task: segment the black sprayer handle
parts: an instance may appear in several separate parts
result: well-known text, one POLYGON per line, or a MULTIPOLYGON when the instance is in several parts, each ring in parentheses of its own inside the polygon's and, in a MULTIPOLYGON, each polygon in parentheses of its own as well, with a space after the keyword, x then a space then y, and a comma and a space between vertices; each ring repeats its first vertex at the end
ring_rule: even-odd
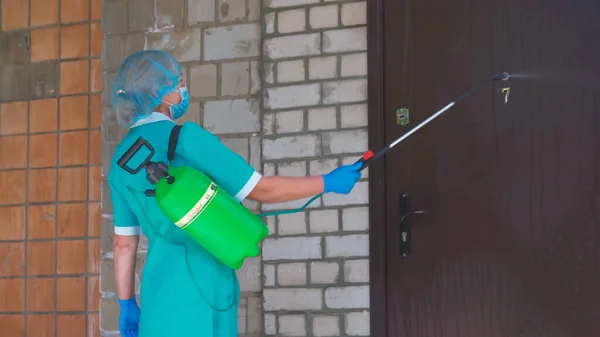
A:
POLYGON ((131 174, 135 174, 139 171, 149 163, 154 154, 154 148, 146 141, 140 137, 134 143, 124 154, 117 162, 119 166, 131 174), (150 152, 146 159, 136 168, 134 170, 127 166, 128 161, 144 146, 147 147, 150 152))
POLYGON ((368 150, 368 151, 364 153, 362 157, 354 163, 358 163, 360 162, 362 163, 361 168, 360 166, 359 171, 361 171, 368 167, 370 165, 374 158, 375 153, 371 150, 368 150))

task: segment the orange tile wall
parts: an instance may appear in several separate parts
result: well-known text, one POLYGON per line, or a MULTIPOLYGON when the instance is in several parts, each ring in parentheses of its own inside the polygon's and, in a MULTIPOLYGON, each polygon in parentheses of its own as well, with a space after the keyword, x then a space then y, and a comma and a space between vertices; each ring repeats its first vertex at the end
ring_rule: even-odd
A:
POLYGON ((100 96, 102 88, 101 59, 103 36, 100 20, 102 9, 101 0, 1 0, 1 31, 30 30, 30 60, 32 67, 36 62, 59 60, 58 92, 43 99, 0 102, 0 337, 99 337, 99 287, 101 200, 101 103, 100 96))

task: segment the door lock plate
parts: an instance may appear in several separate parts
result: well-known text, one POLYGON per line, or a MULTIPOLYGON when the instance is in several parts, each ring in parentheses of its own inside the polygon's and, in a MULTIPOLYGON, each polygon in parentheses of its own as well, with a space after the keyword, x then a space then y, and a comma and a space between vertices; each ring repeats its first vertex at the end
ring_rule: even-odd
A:
POLYGON ((405 125, 409 124, 409 109, 403 108, 396 110, 396 123, 399 125, 405 126, 405 125))

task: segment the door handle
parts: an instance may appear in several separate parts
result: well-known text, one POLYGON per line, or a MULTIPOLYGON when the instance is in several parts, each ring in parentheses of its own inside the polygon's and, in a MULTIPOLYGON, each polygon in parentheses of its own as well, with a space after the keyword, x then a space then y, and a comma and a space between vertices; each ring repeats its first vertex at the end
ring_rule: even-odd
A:
POLYGON ((408 192, 404 192, 400 194, 399 206, 400 214, 400 233, 399 242, 400 240, 399 248, 401 256, 405 258, 409 258, 412 254, 412 217, 415 215, 421 215, 427 213, 424 211, 413 211, 412 208, 411 196, 408 192))

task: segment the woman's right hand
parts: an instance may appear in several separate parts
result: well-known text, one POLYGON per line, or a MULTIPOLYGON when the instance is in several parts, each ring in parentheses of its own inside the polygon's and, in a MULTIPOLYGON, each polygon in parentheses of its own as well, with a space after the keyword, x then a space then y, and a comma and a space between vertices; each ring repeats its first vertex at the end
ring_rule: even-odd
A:
POLYGON ((136 301, 136 297, 134 295, 131 299, 125 300, 117 299, 120 306, 120 311, 119 324, 120 332, 122 337, 138 337, 138 325, 140 318, 140 310, 138 305, 136 301))
POLYGON ((355 164, 349 165, 340 166, 329 173, 323 176, 324 182, 324 193, 328 193, 330 192, 342 194, 349 194, 361 176, 361 172, 359 171, 362 165, 362 162, 356 162, 355 164))

